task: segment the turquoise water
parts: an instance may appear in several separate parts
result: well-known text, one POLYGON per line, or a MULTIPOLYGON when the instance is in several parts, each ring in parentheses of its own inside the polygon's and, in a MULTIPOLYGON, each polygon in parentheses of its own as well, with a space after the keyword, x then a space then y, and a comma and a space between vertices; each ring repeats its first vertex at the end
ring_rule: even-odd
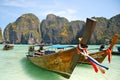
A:
MULTIPOLYGON (((107 56, 106 58, 102 64, 103 64, 109 67, 110 69, 106 71, 106 74, 103 74, 99 72, 97 73, 95 73, 92 67, 91 66, 91 65, 82 64, 78 64, 74 70, 70 78, 71 79, 67 79, 53 72, 48 71, 40 68, 34 65, 26 59, 26 53, 28 49, 28 45, 15 45, 14 49, 13 50, 5 51, 2 50, 3 46, 4 45, 0 45, 0 80, 119 80, 120 78, 120 56, 113 55, 112 58, 112 62, 109 64, 107 60, 107 56)), ((97 45, 89 45, 90 52, 94 51, 98 51, 96 50, 91 50, 94 48, 99 48, 99 46, 97 45)), ((115 48, 114 49, 115 51, 115 48)))

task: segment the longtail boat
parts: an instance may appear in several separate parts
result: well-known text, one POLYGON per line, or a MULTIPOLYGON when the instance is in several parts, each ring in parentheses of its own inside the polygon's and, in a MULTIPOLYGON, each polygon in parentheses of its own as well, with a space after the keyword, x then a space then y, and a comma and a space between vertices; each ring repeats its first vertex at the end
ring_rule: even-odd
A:
POLYGON ((3 48, 3 50, 10 50, 14 48, 14 44, 6 44, 3 48))
MULTIPOLYGON (((111 55, 109 54, 107 54, 106 51, 108 49, 97 52, 91 53, 89 55, 100 63, 102 63, 106 57, 107 56, 111 55)), ((117 42, 118 36, 119 35, 115 34, 111 43, 109 47, 107 48, 111 50, 115 44, 116 40, 117 42)), ((86 60, 82 54, 78 62, 80 63, 84 63, 89 64, 89 61, 87 59, 86 60)), ((120 54, 119 52, 116 52, 112 51, 111 54, 112 52, 111 56, 112 54, 114 55, 117 54, 115 55, 120 54)))
MULTIPOLYGON (((69 78, 71 75, 78 62, 79 58, 80 60, 81 55, 78 54, 76 47, 74 48, 60 52, 55 53, 46 55, 42 55, 38 56, 37 55, 31 56, 32 55, 27 55, 28 60, 29 60, 34 64, 42 68, 58 73, 67 78, 69 78)), ((82 38, 83 38, 82 44, 87 45, 90 39, 96 25, 96 20, 87 18, 86 22, 86 26, 85 26, 82 38)), ((34 51, 31 47, 30 51, 32 52, 32 49, 34 53, 34 51)))

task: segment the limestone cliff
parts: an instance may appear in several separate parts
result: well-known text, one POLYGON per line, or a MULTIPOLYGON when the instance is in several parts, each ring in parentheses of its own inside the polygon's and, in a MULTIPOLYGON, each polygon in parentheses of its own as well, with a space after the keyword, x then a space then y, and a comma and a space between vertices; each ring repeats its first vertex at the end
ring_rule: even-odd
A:
MULTIPOLYGON (((109 44, 111 42, 112 38, 114 35, 115 34, 116 34, 120 35, 120 14, 119 14, 115 16, 114 16, 109 19, 107 19, 103 17, 92 17, 97 20, 97 23, 95 31, 94 30, 94 35, 93 35, 91 40, 90 43, 93 44, 104 44, 102 43, 107 44, 109 44)), ((120 36, 119 39, 118 38, 117 43, 120 43, 120 36)))
MULTIPOLYGON (((28 42, 35 43, 33 42, 38 42, 42 41, 46 43, 61 44, 74 44, 78 43, 78 38, 81 37, 82 33, 83 33, 83 29, 85 25, 86 22, 78 20, 69 22, 66 18, 57 16, 53 14, 48 14, 46 18, 47 19, 42 20, 41 25, 39 19, 33 14, 25 14, 21 16, 16 20, 16 21, 7 25, 4 31, 4 38, 5 40, 10 42, 11 43, 16 43, 27 44, 28 42)), ((114 34, 116 34, 120 35, 120 14, 119 14, 115 16, 114 16, 109 19, 107 19, 103 17, 91 17, 95 19, 96 19, 97 22, 95 30, 91 38, 90 43, 91 44, 108 44, 112 38, 114 34)), ((119 39, 117 42, 118 43, 120 43, 120 36, 119 39)))
POLYGON ((48 14, 50 15, 47 15, 46 19, 41 22, 41 24, 40 28, 42 37, 44 42, 53 43, 72 43, 76 42, 74 41, 76 38, 76 37, 81 30, 84 24, 84 22, 77 21, 71 22, 69 22, 66 18, 57 16, 53 14, 48 14))
POLYGON ((108 24, 108 19, 107 19, 103 17, 91 17, 93 18, 97 21, 95 30, 90 41, 90 44, 103 44, 101 43, 105 44, 107 39, 106 34, 106 32, 108 24))
POLYGON ((112 36, 117 33, 119 36, 119 40, 118 38, 117 43, 120 43, 120 14, 119 14, 115 16, 113 16, 113 17, 109 19, 108 29, 107 33, 108 35, 106 36, 112 36))
POLYGON ((16 43, 27 44, 30 39, 32 38, 34 41, 35 42, 39 42, 41 39, 40 33, 41 33, 39 30, 40 25, 40 21, 39 20, 35 15, 30 13, 31 14, 24 14, 18 18, 15 22, 8 24, 4 31, 4 36, 5 40, 11 42, 9 43, 14 43, 12 42, 16 43))

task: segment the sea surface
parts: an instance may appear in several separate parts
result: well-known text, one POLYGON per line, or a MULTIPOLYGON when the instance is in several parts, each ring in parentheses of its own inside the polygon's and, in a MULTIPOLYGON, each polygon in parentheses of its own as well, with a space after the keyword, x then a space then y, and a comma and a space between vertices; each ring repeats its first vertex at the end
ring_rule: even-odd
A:
MULTIPOLYGON (((48 71, 38 67, 33 64, 27 60, 26 55, 26 54, 28 50, 29 45, 15 45, 14 49, 7 51, 3 51, 2 49, 4 45, 0 45, 0 80, 119 80, 120 78, 120 55, 113 55, 112 58, 112 62, 109 64, 107 60, 107 56, 106 58, 102 64, 109 67, 109 71, 108 69, 105 74, 103 74, 99 71, 98 73, 95 73, 91 65, 83 64, 78 64, 75 68, 70 78, 71 79, 67 79, 53 72, 48 71)), ((99 45, 89 45, 89 49, 88 49, 90 53, 93 52, 98 51, 98 48, 101 46, 99 45)), ((114 50, 116 50, 116 47, 114 47, 114 50)))

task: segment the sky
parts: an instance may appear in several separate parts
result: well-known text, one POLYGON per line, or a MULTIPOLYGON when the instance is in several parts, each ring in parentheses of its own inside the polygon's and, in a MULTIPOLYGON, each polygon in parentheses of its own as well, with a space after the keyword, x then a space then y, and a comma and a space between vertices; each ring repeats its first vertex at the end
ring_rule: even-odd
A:
POLYGON ((109 19, 114 16, 118 14, 120 14, 120 0, 0 0, 0 26, 2 30, 3 31, 8 24, 16 21, 18 17, 19 17, 24 14, 31 13, 35 14, 38 18, 39 18, 40 22, 44 19, 46 19, 46 16, 49 14, 54 14, 54 15, 67 18, 70 21, 78 20, 82 20, 86 21, 86 18, 95 17, 104 17, 108 19, 109 19))

